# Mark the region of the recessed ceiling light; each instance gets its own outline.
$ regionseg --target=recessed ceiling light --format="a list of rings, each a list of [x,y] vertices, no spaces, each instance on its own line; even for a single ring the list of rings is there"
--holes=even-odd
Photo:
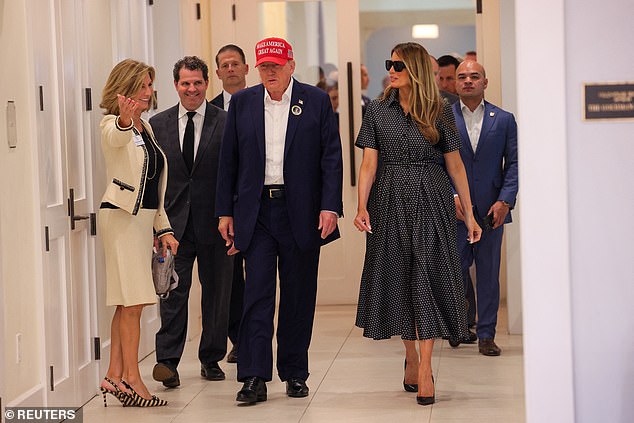
[[[421,24],[417,25],[412,25],[412,38],[421,39],[421,38],[432,39],[438,38],[439,34],[439,30],[438,25],[432,24]]]

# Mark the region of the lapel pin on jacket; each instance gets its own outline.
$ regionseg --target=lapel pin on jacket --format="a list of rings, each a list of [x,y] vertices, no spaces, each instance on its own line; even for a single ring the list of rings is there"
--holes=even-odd
[[[489,115],[491,116],[489,117],[493,117],[495,114],[495,112],[491,111]]]
[[[301,105],[303,105],[303,100],[302,99],[298,99],[298,103]]]
[[[298,105],[293,105],[291,109],[292,114],[296,116],[299,116],[302,112],[302,108]]]

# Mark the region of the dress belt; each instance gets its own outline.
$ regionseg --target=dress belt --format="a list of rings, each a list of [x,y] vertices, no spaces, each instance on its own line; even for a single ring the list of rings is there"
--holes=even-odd
[[[285,186],[283,185],[264,185],[263,193],[263,197],[264,196],[271,199],[278,199],[285,198]]]
[[[393,161],[384,161],[383,163],[384,165],[403,166],[424,166],[430,164],[439,164],[435,161],[431,160],[429,161],[405,162]]]

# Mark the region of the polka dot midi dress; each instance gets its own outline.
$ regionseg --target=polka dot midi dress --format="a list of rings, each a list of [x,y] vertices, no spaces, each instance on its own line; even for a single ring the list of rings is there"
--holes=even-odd
[[[355,146],[378,150],[380,165],[368,199],[368,210],[373,234],[367,234],[365,260],[363,269],[356,321],[357,326],[363,328],[363,336],[383,340],[397,335],[406,340],[429,339],[441,337],[465,339],[467,335],[465,300],[459,257],[456,244],[456,220],[452,186],[448,175],[439,163],[443,153],[459,150],[461,142],[450,106],[446,102],[437,126],[441,139],[435,146],[429,143],[409,115],[405,115],[399,103],[397,89],[386,100],[375,100],[369,104]]]

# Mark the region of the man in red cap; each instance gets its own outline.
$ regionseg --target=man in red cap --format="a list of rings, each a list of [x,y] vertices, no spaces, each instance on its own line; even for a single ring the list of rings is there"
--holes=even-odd
[[[245,259],[246,277],[243,312],[239,337],[238,380],[245,383],[237,395],[236,401],[251,404],[267,399],[266,382],[272,380],[272,344],[276,289],[276,274],[279,269],[280,293],[277,332],[277,369],[280,379],[285,382],[288,397],[307,397],[309,390],[305,382],[308,377],[308,350],[311,339],[316,297],[318,263],[321,246],[338,238],[337,218],[342,215],[342,155],[337,123],[327,94],[318,88],[298,82],[292,78],[295,66],[291,44],[280,38],[266,38],[255,45],[256,64],[262,83],[236,93],[232,97],[221,148],[216,197],[216,214],[219,218],[219,230],[231,254],[241,251]]]

